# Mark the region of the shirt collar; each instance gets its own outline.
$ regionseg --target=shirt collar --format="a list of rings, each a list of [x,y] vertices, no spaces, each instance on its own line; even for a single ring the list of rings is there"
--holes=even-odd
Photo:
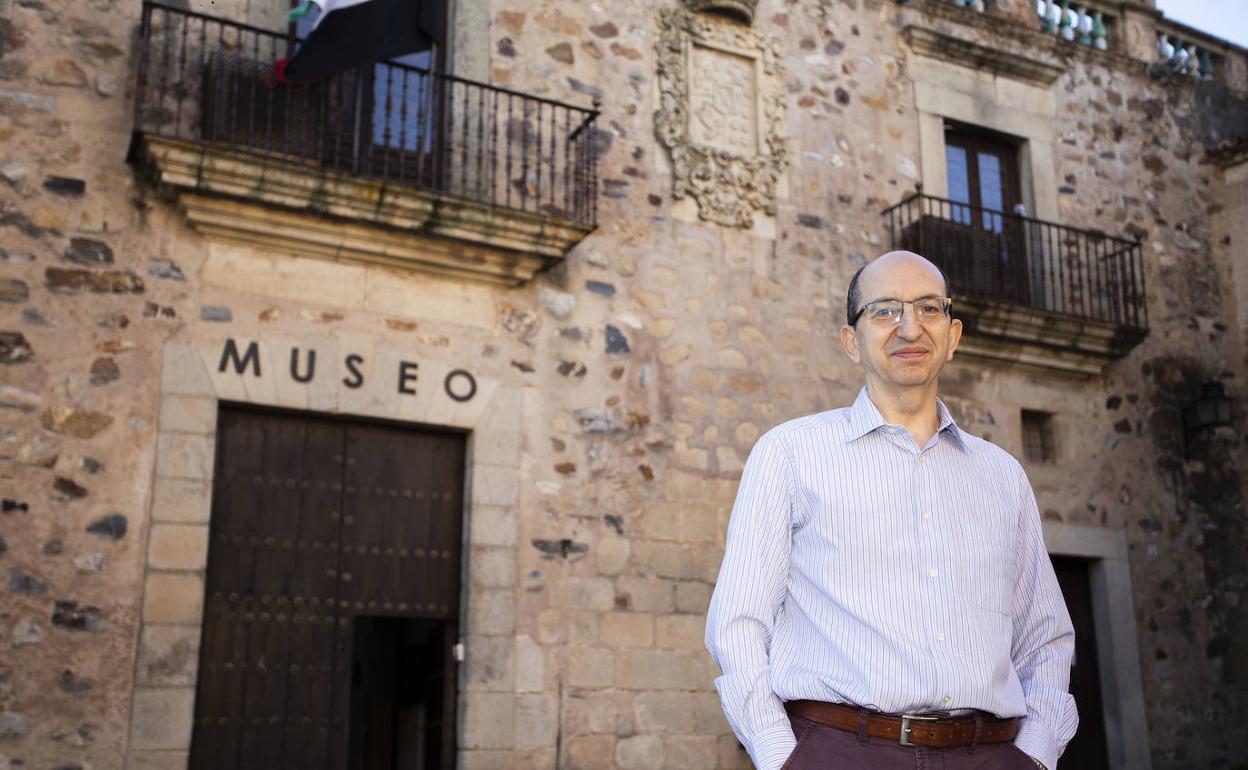
[[[844,441],[848,444],[888,424],[870,398],[865,385],[860,391],[849,411],[848,430]],[[944,402],[937,397],[937,407],[939,422],[938,433],[946,433],[960,449],[966,449],[965,439]]]

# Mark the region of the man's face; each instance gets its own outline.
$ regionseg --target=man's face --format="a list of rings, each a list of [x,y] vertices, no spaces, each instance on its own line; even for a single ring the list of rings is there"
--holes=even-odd
[[[921,320],[914,305],[905,303],[899,323],[874,321],[867,312],[860,316],[855,325],[842,327],[842,341],[850,358],[863,366],[868,381],[877,387],[900,389],[934,384],[945,363],[951,359],[961,335],[962,323],[942,313],[938,318]],[[860,277],[861,307],[880,300],[902,300],[908,303],[919,298],[947,296],[947,289],[938,271],[928,262],[917,255],[894,253],[880,258],[864,271]]]

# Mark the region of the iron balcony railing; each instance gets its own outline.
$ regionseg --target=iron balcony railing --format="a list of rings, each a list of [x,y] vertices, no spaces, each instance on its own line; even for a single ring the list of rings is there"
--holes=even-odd
[[[928,257],[945,271],[953,294],[980,301],[1010,304],[1142,330],[1148,329],[1141,244],[1090,230],[1084,230],[917,193],[883,211],[893,248],[911,250]]]
[[[142,10],[141,45],[135,101],[135,129],[137,133],[201,142],[424,190],[591,227],[596,224],[597,170],[593,131],[597,111],[387,61],[309,82],[288,82],[281,75],[281,63],[293,57],[300,41],[294,36],[146,1]]]

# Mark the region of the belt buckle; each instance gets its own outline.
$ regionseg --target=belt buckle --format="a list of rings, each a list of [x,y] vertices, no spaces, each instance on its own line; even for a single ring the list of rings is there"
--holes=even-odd
[[[901,721],[899,739],[898,738],[899,745],[906,747],[912,747],[916,746],[908,740],[912,729],[910,725],[910,721],[938,721],[940,717],[934,716],[904,714],[900,716]]]

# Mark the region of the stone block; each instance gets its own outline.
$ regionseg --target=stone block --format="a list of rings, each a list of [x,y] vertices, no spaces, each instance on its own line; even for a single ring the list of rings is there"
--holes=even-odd
[[[515,585],[517,565],[515,549],[504,547],[473,547],[470,552],[468,565],[471,584],[476,587],[487,588],[509,588]]]
[[[509,635],[514,632],[515,620],[515,598],[512,591],[496,589],[478,589],[470,592],[468,599],[469,633],[473,635]]]
[[[512,387],[497,387],[490,393],[488,402],[483,409],[474,428],[474,434],[522,434],[524,430],[523,418],[526,412],[530,412],[541,399],[537,393],[527,393]],[[518,458],[513,457],[506,462],[497,463],[503,465],[518,465]],[[535,403],[525,405],[527,401]]]
[[[465,680],[467,689],[475,691],[513,691],[514,652],[512,636],[474,636],[467,639],[465,662]]]
[[[677,612],[698,614],[704,616],[708,608],[712,590],[712,586],[704,583],[688,581],[676,584],[675,593],[675,604]]]
[[[562,610],[548,608],[538,613],[536,630],[538,641],[542,644],[562,644],[567,638]]]
[[[148,552],[148,564],[150,568],[161,569],[198,571],[206,568],[208,549],[208,525],[154,524],[151,529]]]
[[[601,639],[600,631],[601,623],[604,613],[588,611],[567,613],[567,640],[569,644],[592,645],[598,643]]]
[[[578,609],[608,611],[614,608],[615,591],[610,580],[606,578],[568,578],[565,583],[565,605],[571,608]]]
[[[597,647],[573,646],[565,650],[568,669],[568,684],[574,687],[595,688],[611,687],[614,682],[614,669],[615,655],[611,650]]]
[[[603,642],[613,647],[649,647],[654,641],[654,617],[648,614],[629,612],[615,612],[604,615],[600,621],[599,636]]]
[[[637,541],[632,544],[631,553],[633,563],[642,574],[652,574],[660,577],[680,579],[687,579],[695,577],[695,566],[692,554],[684,544],[671,542]]]
[[[206,523],[210,520],[211,500],[211,484],[204,480],[193,480],[156,478],[153,483],[151,513],[153,522],[196,523]]]
[[[186,770],[189,763],[189,751],[134,751],[128,755],[125,766],[127,770]]]
[[[469,525],[469,541],[474,545],[515,546],[517,541],[517,521],[515,508],[491,505],[481,505],[474,499],[472,503]]]
[[[545,683],[547,649],[536,643],[531,637],[522,635],[515,638],[515,688],[517,692],[542,692],[546,689]]]
[[[364,307],[372,312],[399,317],[425,319],[440,322],[453,317],[457,324],[484,330],[492,329],[496,322],[495,294],[492,288],[461,281],[413,281],[408,276],[398,275],[389,270],[369,269],[364,279],[365,292]]]
[[[656,618],[656,647],[670,649],[699,650],[703,648],[706,620],[704,615],[690,614],[692,615],[664,615]]]
[[[462,770],[513,770],[513,753],[509,751],[470,749],[461,751],[462,763]]]
[[[465,701],[463,735],[463,748],[468,749],[511,749],[514,743],[515,731],[515,696],[511,694],[478,692],[465,695]]]
[[[573,690],[565,693],[564,724],[563,731],[565,735],[600,734],[627,735],[636,732],[631,708],[632,693],[608,690],[583,691]]]
[[[692,693],[680,692],[646,692],[636,696],[634,703],[634,712],[637,729],[643,733],[691,733],[694,728],[694,717],[692,709]]]
[[[726,507],[713,502],[702,501],[697,503],[691,502],[681,508],[679,520],[679,539],[688,543],[697,543],[702,542],[717,543],[722,541],[726,534],[726,527],[721,521]]]
[[[494,431],[488,433],[474,432],[472,440],[471,462],[475,464],[488,465],[514,466],[519,464],[524,440],[523,434],[516,431]]]
[[[652,770],[663,766],[663,742],[660,737],[652,735],[637,735],[620,739],[615,745],[615,767],[619,770]]]
[[[57,433],[83,439],[92,438],[109,427],[115,421],[112,416],[88,410],[58,405],[46,409],[41,416],[41,423],[44,428]]]
[[[162,359],[160,388],[162,396],[176,394],[216,398],[216,393],[211,379],[198,350],[194,346],[182,343],[170,343],[165,346]]]
[[[552,694],[521,695],[516,697],[515,731],[516,735],[516,749],[527,750],[555,747],[559,730],[559,708],[558,695]]]
[[[195,689],[191,687],[172,688],[138,688],[134,689],[129,745],[132,750],[185,750],[189,748],[192,728]]]
[[[717,734],[731,733],[731,729],[724,714],[721,701],[717,692],[712,689],[705,692],[699,692],[691,693],[692,710],[694,721],[694,732],[701,734]],[[707,688],[713,687],[713,681],[708,680]]]
[[[701,665],[694,665],[691,655],[685,652],[649,649],[625,649],[617,653],[615,682],[617,687],[624,689],[665,691],[670,690],[695,690],[704,688],[708,680],[703,676],[704,670]]]
[[[627,566],[630,558],[631,546],[630,541],[623,537],[604,537],[593,550],[595,565],[599,573],[606,575],[619,575]]]
[[[673,501],[671,502],[660,502],[650,506],[644,512],[641,522],[641,528],[647,538],[654,540],[674,541],[683,539],[681,529],[683,501]]]
[[[667,579],[643,577],[628,577],[619,579],[616,583],[616,594],[621,606],[635,612],[667,613],[672,611],[675,607],[673,582]]]
[[[473,505],[500,506],[513,506],[518,502],[520,486],[519,474],[516,468],[510,466],[474,464],[472,469],[471,500]]]
[[[699,475],[677,471],[673,471],[667,474],[664,483],[664,497],[670,501],[689,501],[693,502],[702,501],[706,499],[710,482]]]
[[[752,770],[754,766],[747,751],[741,746],[734,734],[720,734],[716,740],[717,767],[721,770]]]
[[[211,480],[214,466],[215,437],[181,433],[162,433],[157,437],[156,474],[157,478],[175,478],[193,480]]]
[[[212,434],[216,433],[217,413],[217,400],[212,397],[167,394],[161,397],[158,426],[161,431],[181,432],[203,434]]]
[[[222,243],[209,243],[208,258],[200,269],[203,283],[246,295],[256,294],[305,302],[314,306],[359,309],[364,307],[367,291],[364,279],[365,268],[314,259],[290,259],[283,255],[263,256],[249,248]]]
[[[194,686],[196,682],[200,637],[200,628],[196,626],[148,624],[143,627],[140,642],[136,674],[138,684],[145,686]]]
[[[611,735],[583,735],[568,738],[565,743],[567,751],[567,770],[613,770],[615,737]]]
[[[143,619],[145,623],[161,623],[199,625],[202,621],[202,609],[204,594],[203,575],[190,573],[148,572],[145,584],[143,602]]]
[[[686,770],[715,770],[718,764],[716,736],[702,735],[689,735],[685,736],[668,736],[663,739],[665,762],[665,767]]]

